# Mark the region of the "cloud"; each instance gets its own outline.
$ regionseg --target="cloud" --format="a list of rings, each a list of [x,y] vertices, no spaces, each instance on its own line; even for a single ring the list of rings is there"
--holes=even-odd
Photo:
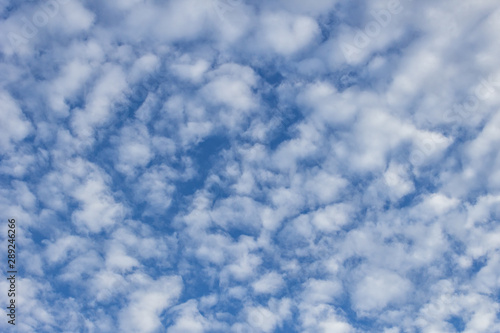
[[[73,192],[73,196],[80,204],[80,208],[73,213],[72,218],[74,224],[78,227],[86,227],[92,232],[97,232],[118,222],[122,219],[125,213],[125,208],[119,203],[117,203],[109,192],[109,190],[102,180],[97,175],[97,178],[86,179],[83,184],[79,185]]]
[[[137,285],[137,289],[129,294],[128,299],[128,306],[121,311],[119,315],[119,327],[124,332],[134,332],[139,330],[145,332],[155,332],[161,325],[161,316],[164,311],[171,306],[180,295],[182,290],[183,284],[180,277],[166,276],[153,280],[145,276],[137,275],[135,281]]]
[[[275,272],[271,272],[263,276],[258,280],[253,283],[252,286],[255,292],[259,294],[274,294],[280,291],[280,290],[284,285],[284,281],[281,275]]]
[[[0,147],[6,152],[12,149],[14,144],[26,138],[32,130],[32,126],[14,99],[6,92],[2,91],[0,94],[0,101],[3,106],[4,110],[2,118],[2,128],[0,138]]]
[[[268,307],[260,306],[251,306],[246,309],[247,317],[247,321],[251,328],[255,330],[266,332],[272,332],[278,327],[282,325],[283,320],[290,316],[290,300],[285,298],[280,300],[275,299],[271,299],[268,303]]]
[[[147,127],[140,123],[138,123],[122,128],[119,145],[117,149],[118,155],[118,161],[116,165],[117,170],[129,176],[133,176],[137,173],[137,169],[141,169],[147,166],[154,155],[150,147],[151,142]]]
[[[112,107],[122,98],[127,87],[125,75],[118,65],[108,64],[103,67],[102,75],[88,96],[85,109],[81,110],[76,110],[73,114],[71,122],[73,130],[79,139],[93,141],[95,129],[107,123],[110,119],[112,115]]]
[[[360,311],[362,313],[382,309],[394,302],[399,302],[404,301],[407,294],[411,288],[410,282],[406,279],[394,273],[386,271],[371,271],[366,274],[355,288],[353,295],[353,304],[356,310]]]
[[[264,42],[266,46],[270,48],[277,53],[283,55],[290,55],[299,51],[312,42],[315,37],[319,34],[319,28],[316,21],[310,17],[298,15],[297,16],[284,12],[268,12],[261,16],[261,30],[258,37]]]
[[[225,125],[231,128],[240,123],[244,114],[256,107],[258,104],[252,90],[257,85],[257,77],[252,69],[248,67],[229,63],[223,65],[206,75],[210,78],[210,82],[203,87],[202,92],[207,102],[219,106],[225,106],[229,109],[226,117],[222,117],[221,120]]]

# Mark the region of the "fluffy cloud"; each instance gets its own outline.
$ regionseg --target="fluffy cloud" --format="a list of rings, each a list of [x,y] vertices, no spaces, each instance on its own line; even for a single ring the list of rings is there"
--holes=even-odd
[[[309,44],[319,33],[319,28],[315,20],[306,16],[298,16],[292,15],[286,12],[272,12],[261,15],[261,27],[260,38],[264,41],[265,45],[281,55],[290,55],[301,50]]]
[[[165,276],[153,281],[149,278],[141,275],[137,275],[133,277],[137,289],[128,296],[128,306],[122,310],[119,316],[120,323],[119,324],[120,329],[125,332],[133,332],[137,331],[150,332],[157,331],[161,324],[161,319],[160,317],[165,310],[172,305],[179,296],[182,290],[182,280],[178,277],[169,277]]]
[[[8,151],[12,149],[14,143],[18,142],[26,138],[32,130],[32,125],[26,118],[21,109],[14,99],[6,92],[2,91],[0,94],[0,101],[3,106],[4,110],[2,118],[2,134],[0,137],[0,144],[3,151]]]

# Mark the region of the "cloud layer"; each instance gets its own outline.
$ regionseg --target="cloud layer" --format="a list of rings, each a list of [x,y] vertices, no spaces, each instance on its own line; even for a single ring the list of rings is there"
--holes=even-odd
[[[15,218],[19,229],[18,332],[344,332],[500,332],[500,225],[500,74],[499,59],[500,6],[497,1],[326,0],[298,1],[189,0],[185,1],[122,0],[109,2],[88,0],[0,1],[0,48],[2,77],[0,81],[0,210],[5,218]],[[7,320],[1,320],[1,330],[9,330]],[[1,290],[9,289],[6,279],[0,283]],[[1,304],[9,302],[2,291]]]

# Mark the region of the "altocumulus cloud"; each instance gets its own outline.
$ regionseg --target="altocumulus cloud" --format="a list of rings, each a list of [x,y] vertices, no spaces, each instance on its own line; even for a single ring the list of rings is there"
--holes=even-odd
[[[500,332],[500,60],[500,4],[496,0],[458,1],[363,0],[265,1],[227,0],[123,0],[115,1],[69,0],[17,1],[0,0],[0,210],[2,219],[16,218],[19,268],[17,332],[336,332],[345,333],[370,332]],[[0,281],[1,331],[9,332],[6,313],[8,280]],[[7,233],[1,233],[2,249],[7,249]]]

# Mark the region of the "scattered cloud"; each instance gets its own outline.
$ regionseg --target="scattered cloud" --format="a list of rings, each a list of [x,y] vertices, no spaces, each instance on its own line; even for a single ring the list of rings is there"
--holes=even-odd
[[[61,0],[15,2],[0,0],[0,71],[0,210],[4,219],[15,217],[19,267],[17,300],[19,315],[16,325],[19,332],[233,332],[237,333],[264,332],[500,332],[499,269],[500,135],[499,2],[379,0],[369,1],[316,0],[310,3],[297,0],[252,1],[234,0],[120,0],[112,2]],[[8,280],[0,281],[0,304],[8,304]],[[8,331],[11,325],[1,320],[0,331]],[[7,249],[6,232],[0,243]]]

